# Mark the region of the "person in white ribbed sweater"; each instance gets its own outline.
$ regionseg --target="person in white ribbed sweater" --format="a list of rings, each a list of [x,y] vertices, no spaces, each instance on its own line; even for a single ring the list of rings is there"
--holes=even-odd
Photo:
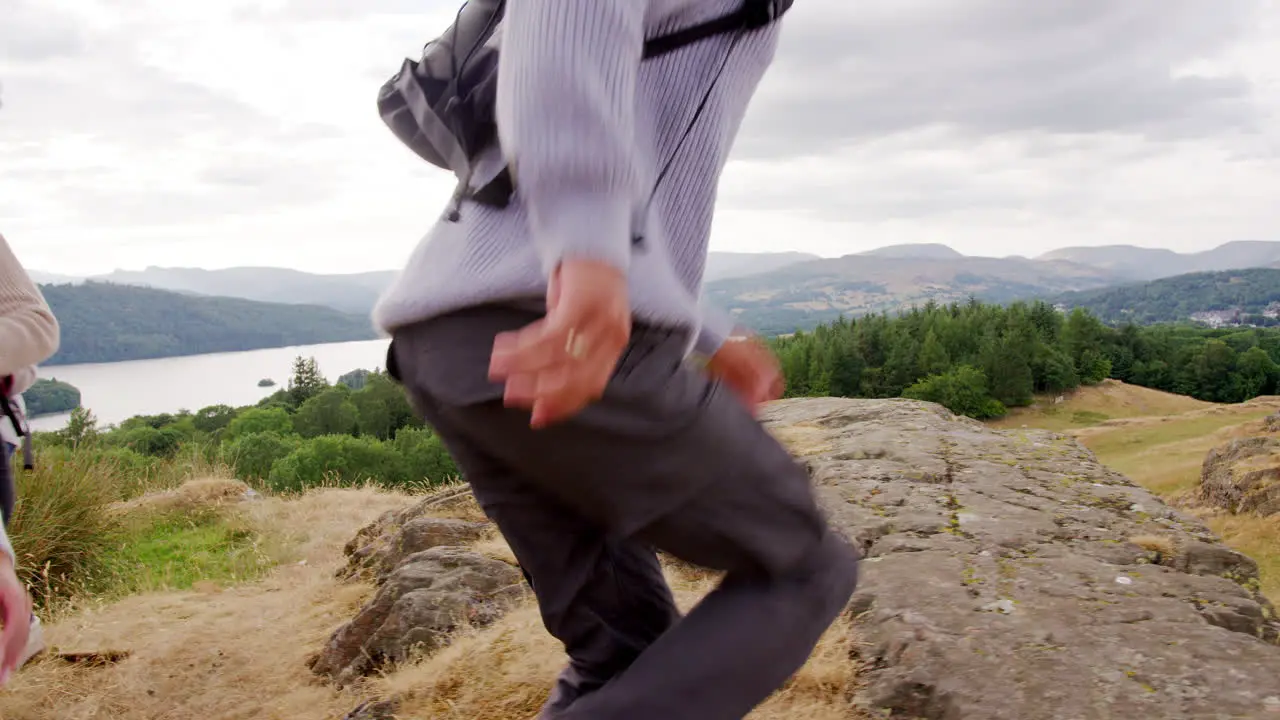
[[[59,346],[60,328],[48,305],[4,238],[0,235],[0,373],[10,394],[22,392],[34,382],[36,365],[54,354]],[[0,635],[0,685],[6,683],[12,673],[44,647],[39,619],[32,614],[30,597],[16,575],[16,558],[6,528],[0,526],[0,619],[4,623]],[[10,452],[6,446],[0,470],[0,485],[3,492],[5,525],[9,523],[15,497]]]
[[[569,661],[538,716],[540,720],[734,720],[744,717],[800,667],[857,586],[857,552],[824,520],[806,472],[753,416],[759,403],[777,398],[782,389],[777,361],[761,341],[732,341],[734,320],[699,303],[717,184],[747,106],[773,57],[779,26],[716,35],[645,62],[645,40],[733,13],[744,0],[507,0],[495,86],[498,145],[489,152],[510,167],[516,193],[506,208],[461,201],[444,213],[375,308],[374,321],[393,338],[387,366],[453,454],[483,510],[495,521],[530,581],[548,631],[563,643]],[[654,549],[725,574],[719,586],[684,616],[676,607]],[[705,365],[685,362],[691,352],[706,358]]]

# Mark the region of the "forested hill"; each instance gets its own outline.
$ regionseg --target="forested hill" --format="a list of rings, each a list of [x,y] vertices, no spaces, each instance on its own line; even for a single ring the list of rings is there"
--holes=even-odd
[[[1280,392],[1280,330],[1269,328],[1214,329],[1187,325],[1169,325],[1108,327],[1081,308],[1064,316],[1045,302],[992,305],[975,302],[945,306],[932,304],[895,316],[880,314],[822,324],[814,330],[772,340],[785,373],[788,395],[884,398],[902,396],[940,403],[956,412],[978,418],[1002,416],[1007,408],[1031,404],[1035,393],[1059,393],[1108,378],[1212,402],[1233,403]]]
[[[1280,303],[1280,270],[1268,267],[1217,272],[1192,273],[1139,284],[1066,293],[1053,298],[1050,302],[1061,303],[1071,308],[1082,307],[1105,322],[1113,324],[1129,322],[1144,324],[1181,321],[1190,318],[1194,313],[1238,308],[1243,316],[1259,316],[1273,303]],[[1253,324],[1275,324],[1274,320],[1256,317]]]
[[[61,349],[47,365],[117,361],[372,339],[377,336],[367,315],[346,313],[320,306],[267,303],[234,298],[191,296],[162,290],[89,281],[78,285],[44,285],[40,287],[62,327]]]

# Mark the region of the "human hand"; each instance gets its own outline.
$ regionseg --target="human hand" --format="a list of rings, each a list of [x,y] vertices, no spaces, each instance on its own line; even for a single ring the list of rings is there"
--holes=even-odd
[[[570,417],[601,396],[630,337],[631,313],[625,275],[613,266],[590,260],[566,260],[552,274],[548,287],[547,316],[517,331],[500,334],[495,338],[489,373],[492,380],[505,382],[504,402],[507,406],[522,407],[532,410],[531,427],[540,428]]]
[[[11,560],[7,553],[0,552],[0,616],[3,620],[3,629],[0,633],[0,687],[7,683],[26,647],[31,624],[30,620],[32,610],[31,601],[25,588],[17,577]]]
[[[767,346],[756,337],[743,340],[732,340],[725,342],[709,361],[707,367],[709,373],[727,383],[747,406],[753,415],[757,413],[760,404],[780,398],[783,392],[785,383],[777,358]]]

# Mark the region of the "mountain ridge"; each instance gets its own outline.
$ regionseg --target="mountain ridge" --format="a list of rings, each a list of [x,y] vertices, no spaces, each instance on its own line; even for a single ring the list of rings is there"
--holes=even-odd
[[[120,284],[87,281],[77,284],[48,284],[39,287],[61,325],[61,347],[45,365],[109,362],[375,339],[379,337],[366,315],[344,313],[327,306],[261,302],[239,298],[206,297]]]
[[[1208,250],[1189,253],[1179,253],[1165,248],[1150,248],[1128,245],[1114,245],[1060,248],[1037,256],[1037,260],[1069,260],[1112,270],[1138,280],[1153,280],[1196,272],[1208,272],[1232,270],[1280,264],[1280,242],[1250,240],[1228,242]]]
[[[1205,251],[1187,253],[1128,245],[1062,247],[1030,258],[1015,255],[1000,258],[964,255],[943,243],[913,243],[887,246],[833,258],[800,252],[758,253],[712,251],[708,257],[704,293],[723,308],[735,310],[741,320],[759,330],[786,332],[844,313],[890,311],[930,300],[945,302],[975,298],[996,302],[1118,286],[1187,274],[1259,267],[1280,267],[1280,241],[1233,241]],[[345,313],[368,315],[381,292],[396,276],[393,270],[335,274],[312,273],[281,268],[245,266],[215,270],[151,266],[142,270],[119,270],[87,279],[146,287],[193,295],[240,298],[262,302],[326,306]],[[32,272],[33,277],[50,277],[48,273]]]

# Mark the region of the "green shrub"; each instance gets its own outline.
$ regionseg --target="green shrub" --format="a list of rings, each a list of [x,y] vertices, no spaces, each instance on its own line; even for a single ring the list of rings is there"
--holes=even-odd
[[[224,440],[233,440],[239,437],[252,434],[268,432],[275,432],[281,435],[288,435],[294,432],[292,419],[288,411],[281,407],[271,407],[269,408],[250,408],[242,411],[231,420],[223,434]]]
[[[276,492],[289,493],[325,485],[353,485],[371,481],[388,486],[408,485],[404,461],[390,445],[373,439],[346,435],[325,435],[307,440],[285,457],[275,461],[268,477],[268,486]]]
[[[122,438],[124,445],[135,452],[152,457],[168,458],[174,455],[185,438],[181,431],[173,427],[157,428],[146,426],[131,429],[125,433]]]
[[[444,483],[458,477],[460,473],[455,462],[437,435],[425,428],[404,427],[397,431],[393,445],[397,453],[404,459],[406,472],[411,482],[423,482],[433,485]]]
[[[986,419],[1003,416],[1007,411],[1004,405],[989,395],[987,382],[984,372],[963,364],[943,374],[930,376],[910,386],[902,393],[903,397],[940,404],[957,414],[964,415],[977,419]]]
[[[358,410],[350,399],[351,391],[346,385],[337,385],[320,391],[302,403],[292,417],[294,432],[306,438],[314,438],[324,435],[355,434],[357,430]]]
[[[267,479],[275,462],[288,455],[300,446],[302,439],[295,435],[284,435],[269,431],[242,436],[228,444],[224,450],[224,456],[229,464],[233,466],[235,477],[246,481]]]

